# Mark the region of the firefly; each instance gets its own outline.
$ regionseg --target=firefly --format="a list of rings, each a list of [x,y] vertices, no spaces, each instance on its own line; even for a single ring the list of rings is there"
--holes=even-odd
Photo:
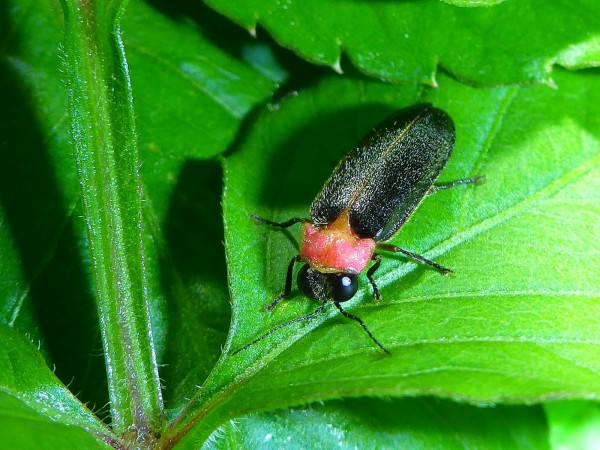
[[[288,265],[284,292],[265,308],[270,311],[292,293],[293,270],[296,263],[305,263],[297,275],[298,286],[307,296],[322,303],[315,311],[277,326],[234,352],[235,354],[255,344],[281,329],[318,316],[330,302],[347,318],[358,323],[378,347],[386,353],[390,353],[379,341],[360,318],[345,311],[341,304],[353,298],[359,288],[359,274],[366,269],[366,277],[371,285],[375,299],[379,300],[381,295],[374,278],[375,273],[381,265],[382,257],[378,251],[398,253],[419,263],[427,265],[446,276],[453,271],[416,253],[387,243],[409,218],[423,200],[430,195],[455,186],[483,183],[485,175],[439,184],[434,184],[450,157],[455,143],[455,127],[449,114],[428,104],[419,104],[395,113],[374,129],[341,161],[310,207],[310,218],[293,218],[283,222],[276,222],[252,215],[253,221],[281,228],[287,228],[298,223],[302,224],[302,237],[299,254],[293,257]]]

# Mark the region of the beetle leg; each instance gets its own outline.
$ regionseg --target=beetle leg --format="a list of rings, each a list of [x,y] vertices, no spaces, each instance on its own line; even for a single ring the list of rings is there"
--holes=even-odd
[[[293,268],[296,262],[302,261],[301,255],[296,255],[290,262],[288,266],[285,285],[284,292],[281,294],[272,302],[266,307],[266,311],[272,311],[284,298],[288,297],[291,293],[293,277]]]
[[[339,311],[347,318],[355,321],[359,323],[369,336],[383,351],[389,355],[390,353],[373,335],[364,323],[360,318],[349,313],[344,310],[339,303],[335,302],[334,304]]]
[[[398,247],[388,244],[378,244],[377,246],[378,248],[393,252],[400,253],[414,260],[427,265],[435,269],[443,275],[448,275],[453,272],[452,270],[443,266],[420,255]]]
[[[272,221],[253,214],[249,215],[256,223],[260,223],[278,227],[283,228],[287,228],[297,223],[309,222],[311,220],[304,218],[293,218],[281,223]]]
[[[373,278],[374,273],[378,270],[381,262],[381,255],[374,253],[371,259],[376,263],[369,268],[366,275],[373,288],[373,296],[377,302],[381,298],[380,293],[378,288]]]
[[[466,179],[457,180],[450,182],[446,182],[433,185],[427,193],[427,195],[431,195],[441,190],[445,190],[457,186],[469,184],[481,185],[485,181],[486,177],[485,175],[475,177]]]

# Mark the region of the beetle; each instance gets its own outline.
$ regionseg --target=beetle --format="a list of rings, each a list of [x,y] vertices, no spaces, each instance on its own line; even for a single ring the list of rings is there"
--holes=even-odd
[[[373,276],[381,264],[381,256],[376,250],[400,253],[413,260],[431,267],[444,275],[451,274],[451,270],[420,255],[385,242],[391,238],[409,218],[424,198],[439,191],[460,185],[482,183],[486,176],[480,176],[439,184],[435,182],[451,156],[455,142],[455,127],[449,114],[428,104],[418,104],[395,113],[370,132],[357,147],[343,158],[310,206],[310,218],[293,218],[283,222],[276,222],[252,215],[253,221],[281,228],[287,228],[298,223],[302,223],[302,238],[299,254],[293,257],[288,266],[284,290],[266,309],[270,311],[291,294],[294,265],[299,262],[305,262],[297,277],[299,287],[310,298],[320,301],[321,305],[313,312],[277,326],[234,352],[235,354],[253,345],[282,328],[318,316],[331,301],[342,315],[359,323],[374,343],[386,353],[390,353],[374,336],[361,319],[345,311],[340,304],[351,299],[358,290],[358,275],[373,262],[365,274],[372,287],[374,299],[380,300],[380,293]]]

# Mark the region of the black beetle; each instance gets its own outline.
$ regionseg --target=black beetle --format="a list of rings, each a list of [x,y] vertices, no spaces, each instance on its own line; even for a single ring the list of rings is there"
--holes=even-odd
[[[455,142],[455,130],[453,122],[447,113],[428,104],[419,104],[395,113],[368,134],[361,143],[342,160],[313,202],[310,209],[310,219],[296,218],[280,223],[254,216],[250,216],[257,222],[283,228],[299,223],[303,223],[303,234],[300,253],[292,259],[288,267],[284,292],[266,307],[271,310],[291,293],[294,264],[301,261],[306,263],[298,274],[298,284],[306,295],[323,303],[314,312],[279,325],[233,353],[238,353],[284,327],[315,317],[323,311],[329,300],[346,317],[359,323],[373,341],[385,352],[390,353],[372,334],[361,319],[345,311],[340,304],[354,297],[358,287],[358,275],[374,260],[366,275],[372,286],[374,298],[379,299],[381,295],[373,277],[382,260],[376,249],[401,253],[411,259],[429,265],[446,276],[451,270],[410,251],[382,242],[390,239],[407,220],[425,197],[441,190],[464,184],[480,184],[485,178],[481,176],[440,184],[434,184],[451,155]]]

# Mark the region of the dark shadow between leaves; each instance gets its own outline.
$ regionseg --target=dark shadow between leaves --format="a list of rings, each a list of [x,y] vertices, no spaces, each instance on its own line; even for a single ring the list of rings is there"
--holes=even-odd
[[[224,237],[221,202],[223,173],[220,165],[216,160],[203,161],[187,161],[183,165],[169,203],[169,208],[163,228],[167,248],[160,263],[161,278],[166,294],[166,343],[163,365],[160,374],[166,386],[165,399],[167,408],[177,408],[182,399],[191,397],[210,372],[219,357],[228,332],[231,315],[224,248]]]
[[[254,38],[245,30],[217,12],[200,2],[189,2],[185,0],[173,0],[169,1],[159,0],[147,0],[148,6],[149,5],[174,21],[191,20],[199,26],[202,32],[203,37],[210,41],[214,45],[227,53],[231,56],[236,59],[240,57],[240,43],[248,43],[252,42]],[[227,35],[227,39],[222,38]]]
[[[79,209],[66,204],[49,154],[52,137],[46,136],[37,117],[45,106],[49,106],[50,119],[58,122],[64,114],[66,105],[53,109],[57,105],[37,105],[36,88],[27,84],[23,77],[10,63],[11,58],[20,59],[19,32],[12,27],[6,5],[0,12],[0,41],[8,45],[0,62],[0,96],[3,100],[0,115],[0,153],[3,159],[0,165],[0,202],[6,218],[5,226],[18,255],[18,263],[24,278],[24,285],[5,285],[0,299],[2,315],[0,319],[31,339],[34,345],[40,343],[40,349],[49,366],[69,389],[93,409],[98,410],[108,403],[105,368],[96,307],[86,266],[87,254],[81,234],[76,231],[73,220],[79,220]],[[72,166],[60,169],[74,174],[58,174],[73,185],[68,189],[75,193],[71,202],[77,198],[78,187],[74,184],[75,160]],[[57,132],[67,134],[68,121],[64,120]],[[56,148],[51,151],[72,151],[67,148]],[[63,86],[56,71],[57,85]]]

